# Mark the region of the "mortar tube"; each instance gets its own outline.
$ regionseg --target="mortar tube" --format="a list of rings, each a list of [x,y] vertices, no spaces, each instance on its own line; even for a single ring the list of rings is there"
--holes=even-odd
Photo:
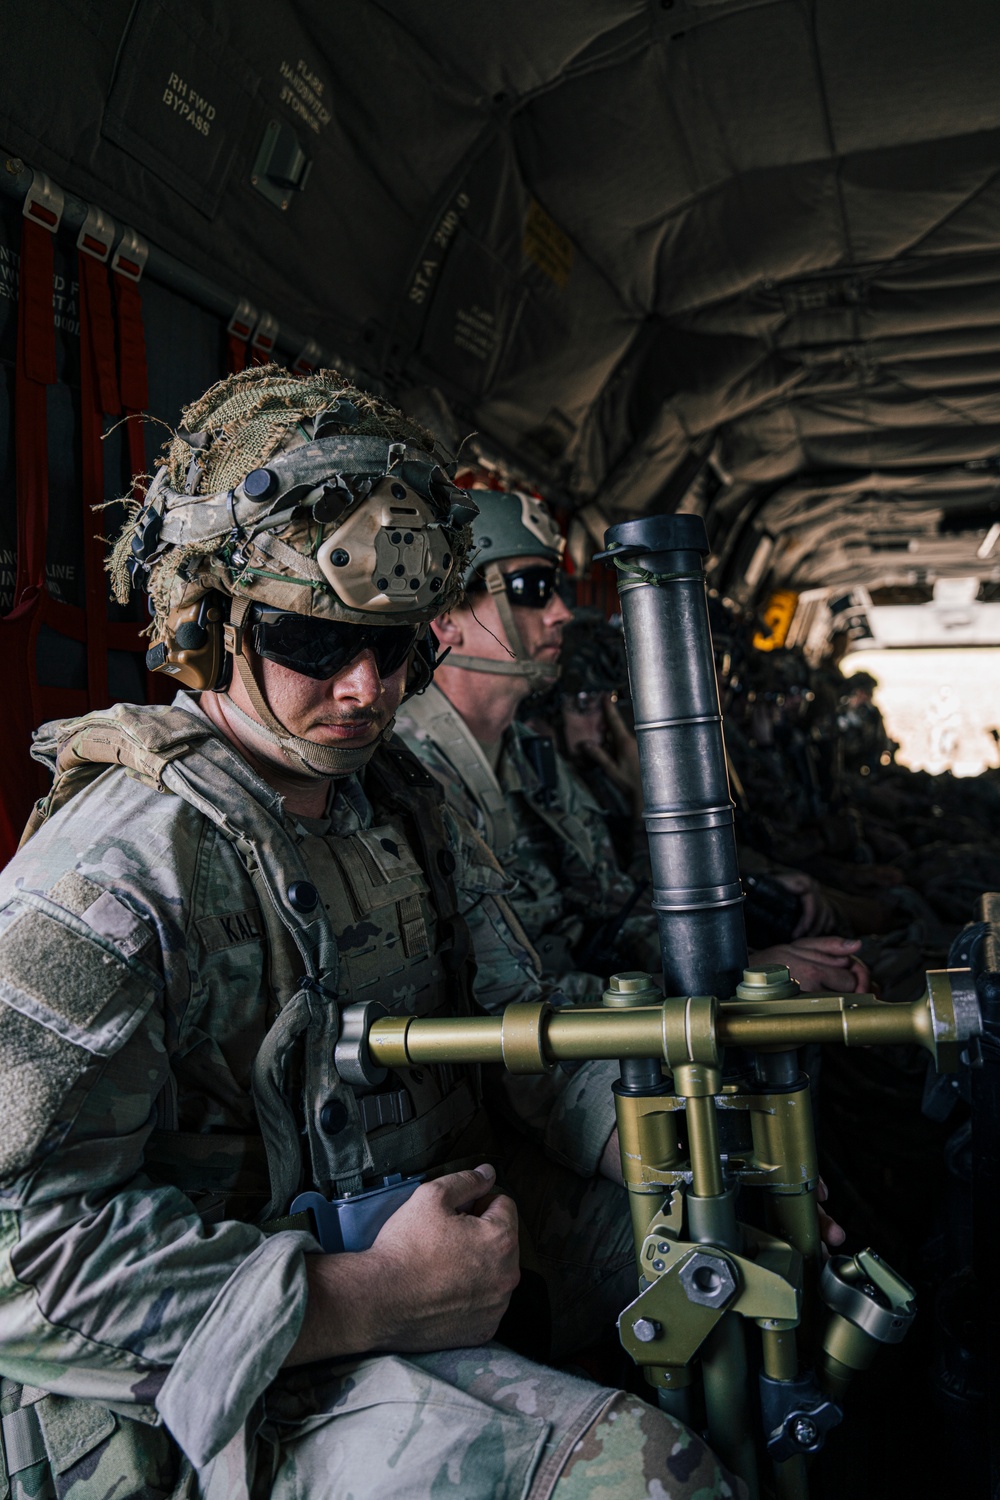
[[[705,587],[704,558],[710,550],[702,518],[685,514],[651,517],[614,526],[605,535],[605,548],[616,566],[642,781],[644,807],[666,995],[732,996],[747,964],[747,949],[731,799]],[[749,1418],[745,1334],[739,1318],[725,1315],[704,1346],[702,1362],[711,1442],[757,1495],[756,1461]],[[688,1202],[689,1225],[701,1217],[707,1240],[722,1245],[736,1237],[734,1202],[723,1181],[713,1097],[687,1100],[694,1191]],[[687,1092],[674,1071],[678,1093]]]
[[[703,557],[710,551],[704,524],[699,516],[684,514],[651,517],[614,526],[605,534],[606,553],[619,568],[618,583],[639,754],[653,885],[653,908],[657,911],[666,995],[712,994],[723,1000],[732,995],[747,963],[742,893],[706,593]]]

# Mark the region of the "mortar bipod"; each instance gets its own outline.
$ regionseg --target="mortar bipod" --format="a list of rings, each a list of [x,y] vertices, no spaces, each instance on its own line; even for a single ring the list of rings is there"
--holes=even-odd
[[[622,1074],[615,1091],[623,1175],[629,1198],[641,1291],[620,1318],[622,1342],[656,1385],[666,1408],[684,1417],[696,1367],[701,1373],[708,1440],[756,1496],[758,1492],[748,1369],[740,1320],[751,1319],[761,1330],[763,1353],[760,1396],[766,1443],[780,1500],[806,1495],[805,1455],[816,1451],[839,1416],[839,1403],[851,1372],[867,1365],[879,1343],[900,1339],[913,1318],[912,1292],[874,1253],[834,1258],[820,1275],[815,1152],[808,1082],[800,1076],[761,1082],[770,1069],[761,1065],[748,1083],[723,1083],[720,1064],[723,1046],[745,1048],[758,1062],[816,1040],[851,1046],[908,1043],[925,1047],[940,1070],[955,1068],[963,1047],[982,1027],[968,970],[930,972],[924,996],[910,1005],[890,1005],[869,995],[799,995],[784,971],[748,971],[735,999],[721,1005],[712,996],[663,997],[647,974],[614,975],[600,1009],[514,1002],[500,1016],[446,1017],[385,1016],[378,1006],[346,1009],[336,1065],[343,1076],[438,1063],[497,1063],[516,1073],[543,1073],[561,1061],[619,1059]],[[770,1229],[766,1232],[738,1224],[734,1207],[737,1186],[762,1188],[767,1198]],[[749,1125],[747,1153],[737,1157],[720,1146],[719,1120],[735,1110]],[[818,1331],[824,1302],[832,1314],[825,1331]]]
[[[819,1277],[820,1241],[815,1190],[818,1176],[808,1079],[798,1073],[768,1086],[757,1081],[724,1087],[709,1019],[713,1007],[702,1000],[684,1003],[684,1041],[674,1038],[673,1092],[625,1059],[615,1093],[623,1173],[630,1196],[640,1282],[640,1295],[622,1312],[618,1327],[623,1346],[659,1392],[661,1405],[688,1423],[696,1414],[689,1398],[695,1370],[700,1363],[709,1436],[726,1413],[746,1411],[749,1382],[743,1340],[733,1335],[737,1318],[754,1322],[760,1331],[763,1365],[759,1378],[762,1428],[779,1500],[807,1495],[804,1458],[820,1451],[828,1431],[842,1420],[841,1398],[853,1372],[868,1366],[879,1343],[901,1339],[916,1313],[912,1290],[871,1251],[831,1260]],[[784,969],[747,972],[736,1001],[743,1015],[754,1015],[753,1002],[792,1001],[798,993]],[[643,974],[613,976],[604,1003],[616,1008],[647,1004],[652,982]],[[767,1196],[769,1233],[735,1219],[736,1186],[762,1187]],[[719,1129],[720,1113],[739,1109],[749,1121],[748,1148],[738,1159],[723,1152]],[[726,1448],[752,1489],[755,1468],[750,1421],[726,1434]],[[820,1298],[833,1310],[820,1345],[816,1331]],[[934,995],[941,999],[938,980],[922,1011],[935,1014]]]

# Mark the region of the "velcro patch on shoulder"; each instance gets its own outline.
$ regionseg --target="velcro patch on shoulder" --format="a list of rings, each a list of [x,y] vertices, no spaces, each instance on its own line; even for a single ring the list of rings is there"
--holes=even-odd
[[[48,897],[78,916],[95,902],[102,893],[103,888],[74,869],[63,874],[50,889]]]
[[[153,938],[150,930],[130,908],[111,892],[74,871],[69,871],[51,887],[48,897],[79,917],[91,929],[109,940],[126,958],[138,952]]]
[[[91,1060],[88,1052],[41,1026],[17,1011],[0,1004],[0,1117],[4,1122],[0,1134],[0,1179],[16,1176],[26,1169],[54,1120],[66,1095]]]
[[[113,907],[104,902],[105,892],[80,917],[30,892],[23,892],[11,905],[22,909],[0,937],[0,998],[14,1009],[90,1053],[106,1056],[117,1050],[141,1021],[163,981],[140,959],[126,955],[116,942],[87,923],[86,916],[96,907],[112,926],[124,916],[139,920],[112,896]]]
[[[203,948],[208,954],[243,944],[262,941],[263,935],[260,912],[254,907],[240,912],[208,916],[198,920],[196,924]]]

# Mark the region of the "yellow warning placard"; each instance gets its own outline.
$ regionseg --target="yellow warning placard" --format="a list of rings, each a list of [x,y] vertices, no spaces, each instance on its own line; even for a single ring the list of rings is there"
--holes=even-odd
[[[573,266],[574,248],[572,242],[536,200],[531,199],[527,211],[522,245],[525,254],[562,291],[568,284]]]
[[[794,616],[799,596],[797,592],[788,590],[777,590],[772,593],[762,615],[763,629],[755,633],[752,646],[761,651],[769,651],[782,647],[786,641],[791,623]]]

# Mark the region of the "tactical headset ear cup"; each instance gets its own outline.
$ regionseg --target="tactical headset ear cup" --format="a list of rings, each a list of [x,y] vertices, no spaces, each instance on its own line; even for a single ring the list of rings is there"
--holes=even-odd
[[[223,629],[228,613],[228,599],[218,591],[211,591],[193,603],[171,611],[167,621],[166,638],[152,647],[146,654],[146,669],[173,676],[180,685],[195,691],[220,691],[229,683],[232,667],[224,647]]]
[[[426,634],[418,640],[412,656],[407,674],[404,699],[420,694],[430,685],[437,662],[437,641],[429,629]]]

